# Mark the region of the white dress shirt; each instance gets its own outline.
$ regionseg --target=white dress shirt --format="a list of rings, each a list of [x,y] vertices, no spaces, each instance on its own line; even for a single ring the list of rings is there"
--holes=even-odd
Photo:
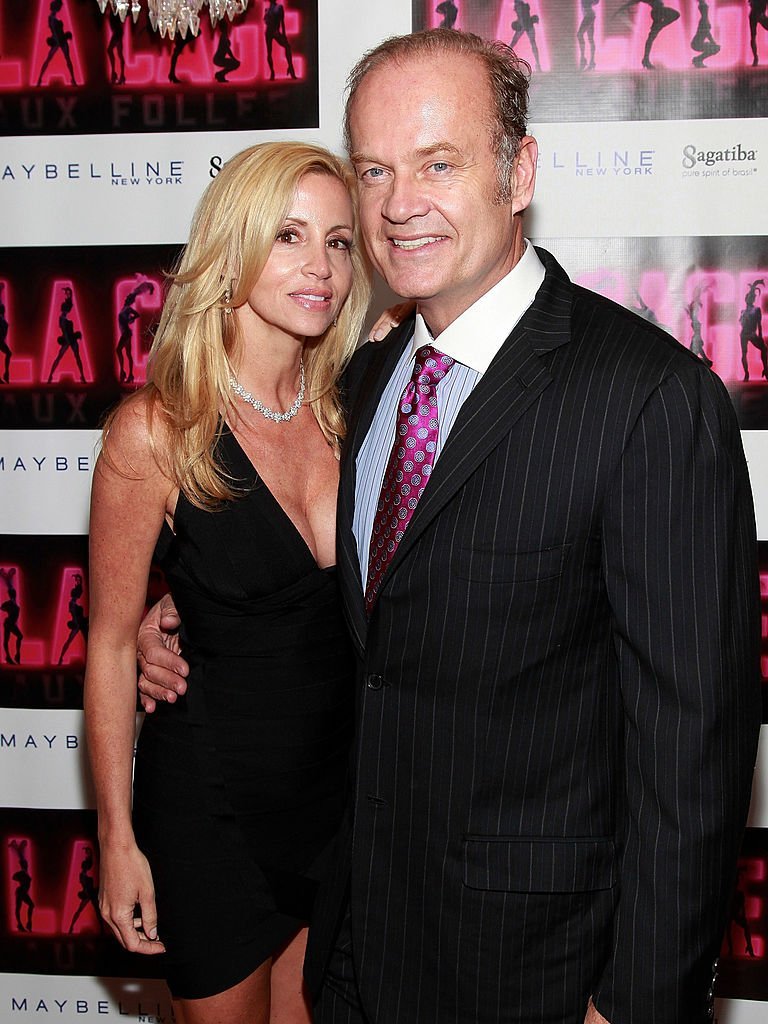
[[[424,345],[434,343],[437,350],[454,358],[455,364],[437,386],[439,433],[435,455],[435,463],[465,400],[486,371],[504,342],[531,304],[544,279],[544,268],[531,244],[527,243],[524,254],[510,272],[451,323],[435,340],[421,314],[416,314],[414,336],[404,350],[383,392],[369,431],[357,455],[355,501],[353,528],[358,550],[362,581],[366,580],[371,536],[383,478],[394,441],[398,401],[411,378],[417,350]]]

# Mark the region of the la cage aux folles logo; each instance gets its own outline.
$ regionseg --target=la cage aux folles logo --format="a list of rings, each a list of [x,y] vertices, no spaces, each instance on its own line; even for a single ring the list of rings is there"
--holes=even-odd
[[[151,29],[144,5],[136,23],[113,14],[109,5],[103,15],[95,0],[4,0],[0,9],[0,132],[9,135],[264,129],[317,127],[318,115],[317,0],[252,0],[245,12],[231,21],[225,17],[212,28],[209,18],[203,18],[198,36],[189,35],[163,39]]]
[[[763,116],[768,60],[768,0],[440,0],[412,0],[414,29],[440,27],[474,32],[509,44],[533,69],[531,96],[532,116],[535,121],[633,120]]]
[[[84,535],[8,535],[0,537],[0,706],[7,708],[82,708],[83,683],[89,632],[88,538]],[[18,473],[37,475],[43,461],[42,455],[22,468],[0,454],[0,479]],[[153,565],[148,584],[146,602],[148,608],[168,590],[161,570]],[[5,742],[0,735],[0,752]]]
[[[72,247],[0,249],[0,428],[98,428],[105,413],[122,395],[145,382],[150,346],[162,306],[166,271],[173,266],[179,246],[108,246],[97,248]]]
[[[87,974],[116,977],[135,976],[137,960],[122,949],[102,920],[98,910],[99,863],[95,811],[9,809],[3,811],[0,821],[0,865],[2,869],[2,885],[0,889],[0,953],[4,971],[45,974]],[[142,977],[157,977],[159,969],[148,962],[156,959],[148,956],[142,964]],[[154,1013],[152,1006],[145,1006],[144,1013]]]

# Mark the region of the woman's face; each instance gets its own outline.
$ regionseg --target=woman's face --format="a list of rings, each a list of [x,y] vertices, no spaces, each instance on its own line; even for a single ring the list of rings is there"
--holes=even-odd
[[[300,180],[286,217],[276,237],[267,262],[245,304],[236,310],[246,334],[250,330],[302,339],[316,337],[324,333],[339,312],[351,289],[353,273],[351,255],[354,221],[353,207],[347,190],[341,181],[328,175],[314,172],[307,174]]]

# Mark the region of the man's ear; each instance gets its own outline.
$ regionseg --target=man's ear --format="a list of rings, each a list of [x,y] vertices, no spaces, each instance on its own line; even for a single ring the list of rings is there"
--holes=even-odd
[[[518,152],[513,165],[512,198],[513,213],[523,212],[530,204],[534,194],[538,154],[538,148],[536,140],[530,136],[525,136],[520,140]]]

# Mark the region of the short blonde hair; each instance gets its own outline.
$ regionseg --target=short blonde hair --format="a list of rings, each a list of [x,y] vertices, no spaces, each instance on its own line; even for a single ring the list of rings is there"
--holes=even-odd
[[[319,146],[284,142],[252,146],[228,160],[206,190],[194,214],[189,239],[175,270],[169,274],[165,304],[150,355],[148,385],[137,394],[148,397],[150,438],[158,437],[153,418],[160,413],[163,420],[162,454],[154,447],[162,469],[197,507],[212,507],[234,496],[232,485],[215,459],[215,449],[221,430],[221,416],[235,411],[229,382],[232,363],[236,363],[242,341],[236,318],[225,311],[244,303],[262,272],[301,178],[312,173],[339,179],[350,194],[356,215],[352,248],[352,289],[334,324],[305,347],[304,357],[308,399],[322,432],[330,444],[338,445],[345,429],[337,382],[356,346],[370,297],[370,271],[360,236],[354,175],[346,162]],[[105,450],[110,423],[109,419],[105,428]]]

